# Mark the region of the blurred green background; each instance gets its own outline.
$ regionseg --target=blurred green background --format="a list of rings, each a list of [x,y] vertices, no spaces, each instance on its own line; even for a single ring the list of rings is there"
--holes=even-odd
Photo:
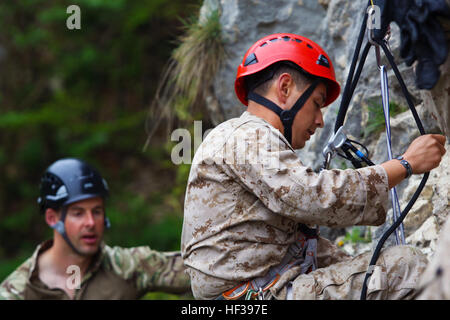
[[[40,177],[48,165],[59,158],[72,156],[83,158],[97,167],[109,183],[112,195],[107,205],[107,212],[113,227],[106,235],[106,242],[110,245],[130,246],[149,245],[154,249],[164,251],[179,250],[182,221],[184,194],[189,165],[175,166],[170,159],[170,145],[163,123],[152,139],[148,148],[142,152],[146,138],[145,121],[163,70],[172,52],[177,45],[176,40],[183,32],[181,19],[197,17],[202,0],[108,0],[52,1],[22,0],[18,1],[1,1],[0,6],[0,276],[1,281],[32,254],[37,244],[52,236],[51,232],[38,212],[36,202]],[[69,30],[66,26],[66,7],[75,3],[81,7],[81,30]],[[145,298],[173,299],[177,296],[155,293]]]

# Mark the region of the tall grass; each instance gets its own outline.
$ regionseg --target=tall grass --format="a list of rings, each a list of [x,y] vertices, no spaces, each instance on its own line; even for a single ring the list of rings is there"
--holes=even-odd
[[[172,128],[175,119],[182,122],[192,121],[194,112],[207,112],[205,104],[205,94],[210,90],[215,76],[223,60],[225,53],[221,36],[220,15],[218,10],[212,12],[201,24],[195,19],[184,21],[185,34],[178,39],[179,45],[173,52],[160,81],[155,97],[150,108],[149,116],[146,123],[148,138],[144,146],[145,151],[153,134],[162,120],[166,121],[168,134]]]

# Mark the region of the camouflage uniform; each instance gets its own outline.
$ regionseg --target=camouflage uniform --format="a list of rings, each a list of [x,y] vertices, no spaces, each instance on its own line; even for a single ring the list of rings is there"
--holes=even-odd
[[[144,246],[133,248],[110,247],[103,244],[101,250],[96,256],[88,271],[81,280],[80,289],[75,290],[74,300],[105,299],[137,299],[150,291],[163,291],[177,293],[189,292],[190,288],[189,278],[184,269],[181,258],[179,253],[171,252],[160,253]],[[39,279],[37,265],[37,258],[44,251],[51,247],[52,239],[38,246],[31,258],[25,261],[20,267],[4,280],[0,287],[0,299],[46,299],[65,300],[70,298],[63,290],[56,288],[49,288]]]
[[[450,255],[448,249],[450,246],[450,220],[447,220],[444,225],[440,233],[440,237],[436,251],[431,261],[427,267],[420,281],[419,290],[417,297],[418,300],[433,299],[441,300],[442,299],[450,299]]]
[[[299,223],[332,227],[345,227],[353,225],[380,225],[385,221],[388,198],[388,187],[386,171],[379,165],[355,170],[325,170],[318,174],[303,165],[283,135],[266,121],[245,111],[241,117],[226,121],[210,132],[195,154],[187,186],[181,249],[183,258],[191,277],[192,289],[195,297],[201,299],[212,299],[237,285],[254,278],[264,276],[272,266],[280,264],[290,245],[303,236],[298,227]],[[363,275],[366,270],[370,256],[366,254],[352,259],[325,238],[319,238],[317,252],[319,269],[308,274],[300,275],[300,269],[297,265],[288,270],[270,290],[270,295],[278,299],[286,299],[286,286],[292,286],[293,298],[353,299],[359,294]],[[409,295],[426,263],[426,258],[417,250],[407,247],[397,247],[383,251],[373,283],[369,289],[369,298],[402,298]]]

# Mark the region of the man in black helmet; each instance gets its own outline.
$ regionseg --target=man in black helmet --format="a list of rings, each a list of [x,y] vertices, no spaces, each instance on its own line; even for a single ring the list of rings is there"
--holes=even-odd
[[[105,214],[105,200],[109,194],[108,185],[95,168],[78,159],[69,158],[58,160],[49,167],[42,177],[38,202],[47,224],[54,229],[53,239],[45,242],[38,246],[33,255],[0,284],[0,299],[136,299],[151,291],[164,291],[176,293],[184,293],[190,290],[189,278],[185,273],[180,254],[176,252],[157,252],[145,246],[133,248],[109,247],[102,242],[104,230],[109,227],[109,221]]]

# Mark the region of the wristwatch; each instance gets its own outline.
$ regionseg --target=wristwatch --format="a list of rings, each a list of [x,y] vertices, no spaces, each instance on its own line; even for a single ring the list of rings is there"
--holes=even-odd
[[[405,168],[407,172],[405,178],[405,179],[410,177],[413,173],[412,168],[408,161],[407,161],[402,157],[404,156],[399,156],[394,159],[400,160],[400,164],[402,164]]]

